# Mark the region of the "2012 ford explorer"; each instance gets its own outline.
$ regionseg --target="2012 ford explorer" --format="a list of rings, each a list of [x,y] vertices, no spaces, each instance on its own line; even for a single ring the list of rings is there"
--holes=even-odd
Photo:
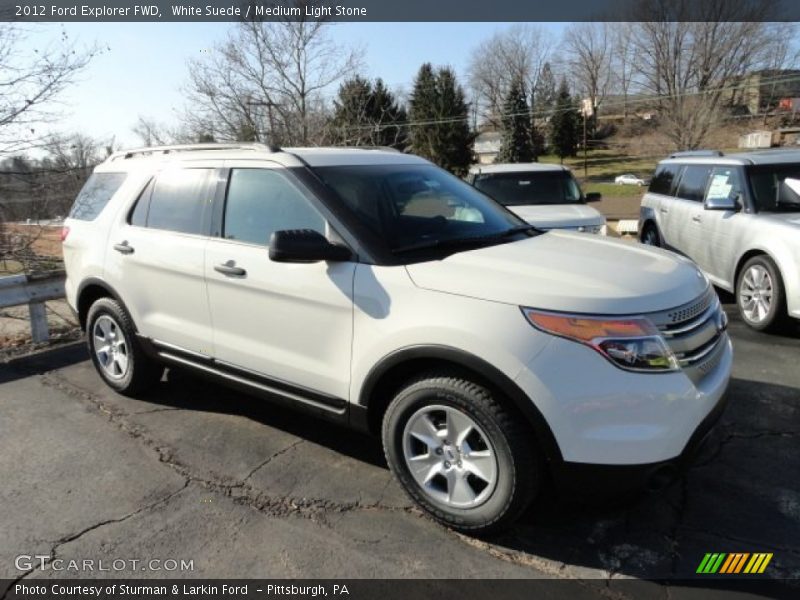
[[[92,360],[104,382],[122,394],[143,394],[159,382],[165,365],[188,368],[269,399],[382,436],[388,464],[410,496],[433,517],[459,531],[484,533],[506,527],[530,504],[549,475],[563,491],[662,485],[691,455],[722,410],[733,357],[724,314],[709,282],[691,262],[666,251],[573,232],[541,232],[464,182],[420,158],[395,152],[348,149],[285,149],[236,144],[154,148],[115,154],[98,166],[77,199],[63,230],[68,299],[86,330]]]

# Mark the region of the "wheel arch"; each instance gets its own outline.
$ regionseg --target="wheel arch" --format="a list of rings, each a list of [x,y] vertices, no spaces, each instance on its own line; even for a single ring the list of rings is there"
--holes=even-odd
[[[112,298],[119,303],[126,312],[130,313],[116,290],[106,282],[98,278],[89,278],[82,282],[79,287],[76,297],[77,311],[81,329],[85,331],[87,323],[86,323],[89,310],[93,303],[100,298],[107,297]],[[136,327],[134,322],[134,328]]]
[[[733,275],[732,285],[734,294],[735,296],[738,292],[739,276],[746,263],[751,259],[758,256],[765,256],[771,260],[775,266],[781,279],[781,283],[783,284],[783,275],[779,261],[769,252],[761,248],[751,248],[741,255],[737,261]]]
[[[455,370],[509,399],[512,408],[518,410],[531,427],[538,443],[548,462],[559,462],[563,460],[558,444],[546,420],[534,403],[513,380],[485,360],[462,350],[446,346],[432,345],[421,345],[403,348],[384,357],[370,370],[360,390],[357,405],[365,421],[362,427],[374,433],[379,431],[383,414],[400,386],[416,374],[441,368]]]

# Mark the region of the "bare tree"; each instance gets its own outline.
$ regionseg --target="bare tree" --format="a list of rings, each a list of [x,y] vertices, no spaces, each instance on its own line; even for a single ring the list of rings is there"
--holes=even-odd
[[[517,24],[506,30],[497,33],[474,49],[471,56],[468,68],[469,85],[474,97],[473,103],[481,118],[496,127],[500,127],[504,101],[514,81],[522,81],[526,89],[535,90],[543,67],[550,56],[553,45],[552,38],[549,33],[536,26],[528,24]]]
[[[650,21],[635,23],[634,47],[637,76],[643,89],[657,97],[660,118],[665,124],[665,133],[678,149],[693,149],[699,147],[712,126],[718,121],[726,100],[731,98],[730,90],[741,81],[742,76],[760,65],[764,47],[776,43],[769,38],[764,20],[767,5],[740,0],[711,0],[701,3],[692,3],[688,0],[645,0],[639,7]]]
[[[59,40],[48,45],[30,50],[30,45],[24,44],[30,32],[17,25],[0,22],[0,151],[4,153],[19,152],[39,144],[43,140],[42,125],[54,121],[57,116],[56,108],[59,97],[66,88],[71,85],[99,51],[96,47],[80,50],[62,29]]]
[[[170,144],[175,139],[175,135],[162,124],[151,118],[139,115],[136,123],[132,128],[132,132],[140,138],[144,146],[154,146]]]
[[[623,118],[627,118],[629,109],[629,98],[634,77],[634,51],[633,28],[629,22],[609,23],[611,41],[611,80],[613,88],[622,95],[622,110]]]
[[[610,29],[607,23],[587,23],[575,23],[566,29],[564,36],[564,50],[566,64],[571,74],[574,85],[578,92],[588,99],[592,109],[592,128],[596,122],[597,108],[602,102],[608,90],[611,80],[611,58],[612,54]]]
[[[332,23],[321,21],[288,21],[241,22],[224,43],[215,48],[207,59],[190,61],[189,71],[187,123],[196,131],[202,131],[219,139],[244,139],[306,145],[315,141],[323,128],[324,120],[318,117],[323,105],[323,94],[331,86],[356,71],[361,59],[361,51],[343,47],[333,42],[327,34]]]

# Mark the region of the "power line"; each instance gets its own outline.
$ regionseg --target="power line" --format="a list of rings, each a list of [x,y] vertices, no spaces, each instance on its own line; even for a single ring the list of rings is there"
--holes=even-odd
[[[638,97],[633,99],[602,103],[601,106],[626,106],[641,104],[657,103],[666,100],[716,94],[732,91],[756,88],[781,83],[791,83],[800,82],[800,75],[793,75],[762,79],[757,83],[749,83],[725,86],[676,94],[664,94]],[[350,130],[376,130],[404,127],[414,127],[456,123],[470,120],[470,115],[440,118],[438,119],[398,121],[385,124],[377,123],[373,124],[340,126],[341,129]],[[499,119],[519,116],[528,116],[532,118],[541,118],[572,111],[578,110],[574,107],[563,109],[555,109],[543,111],[528,111],[512,113],[498,113],[495,117]]]

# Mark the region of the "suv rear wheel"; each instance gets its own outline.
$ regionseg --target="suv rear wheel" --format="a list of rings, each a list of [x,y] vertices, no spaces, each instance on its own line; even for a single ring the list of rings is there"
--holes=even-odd
[[[648,223],[643,230],[641,239],[642,243],[648,245],[656,247],[660,246],[659,234],[656,228],[652,223]]]
[[[428,374],[408,385],[397,394],[386,411],[383,422],[383,441],[387,462],[401,484],[416,503],[435,519],[454,529],[474,534],[487,534],[503,529],[522,513],[535,496],[541,475],[541,464],[531,442],[532,433],[519,422],[488,389],[454,374]]]
[[[767,330],[780,324],[783,320],[786,311],[785,296],[781,277],[776,265],[768,256],[760,255],[747,260],[740,273],[736,289],[737,303],[741,315],[746,324],[757,330]]]
[[[134,395],[145,390],[160,379],[163,372],[163,367],[148,357],[142,350],[136,338],[133,323],[126,311],[112,298],[100,298],[90,306],[87,318],[87,338],[91,358],[98,372],[107,384],[115,390],[126,395]]]

